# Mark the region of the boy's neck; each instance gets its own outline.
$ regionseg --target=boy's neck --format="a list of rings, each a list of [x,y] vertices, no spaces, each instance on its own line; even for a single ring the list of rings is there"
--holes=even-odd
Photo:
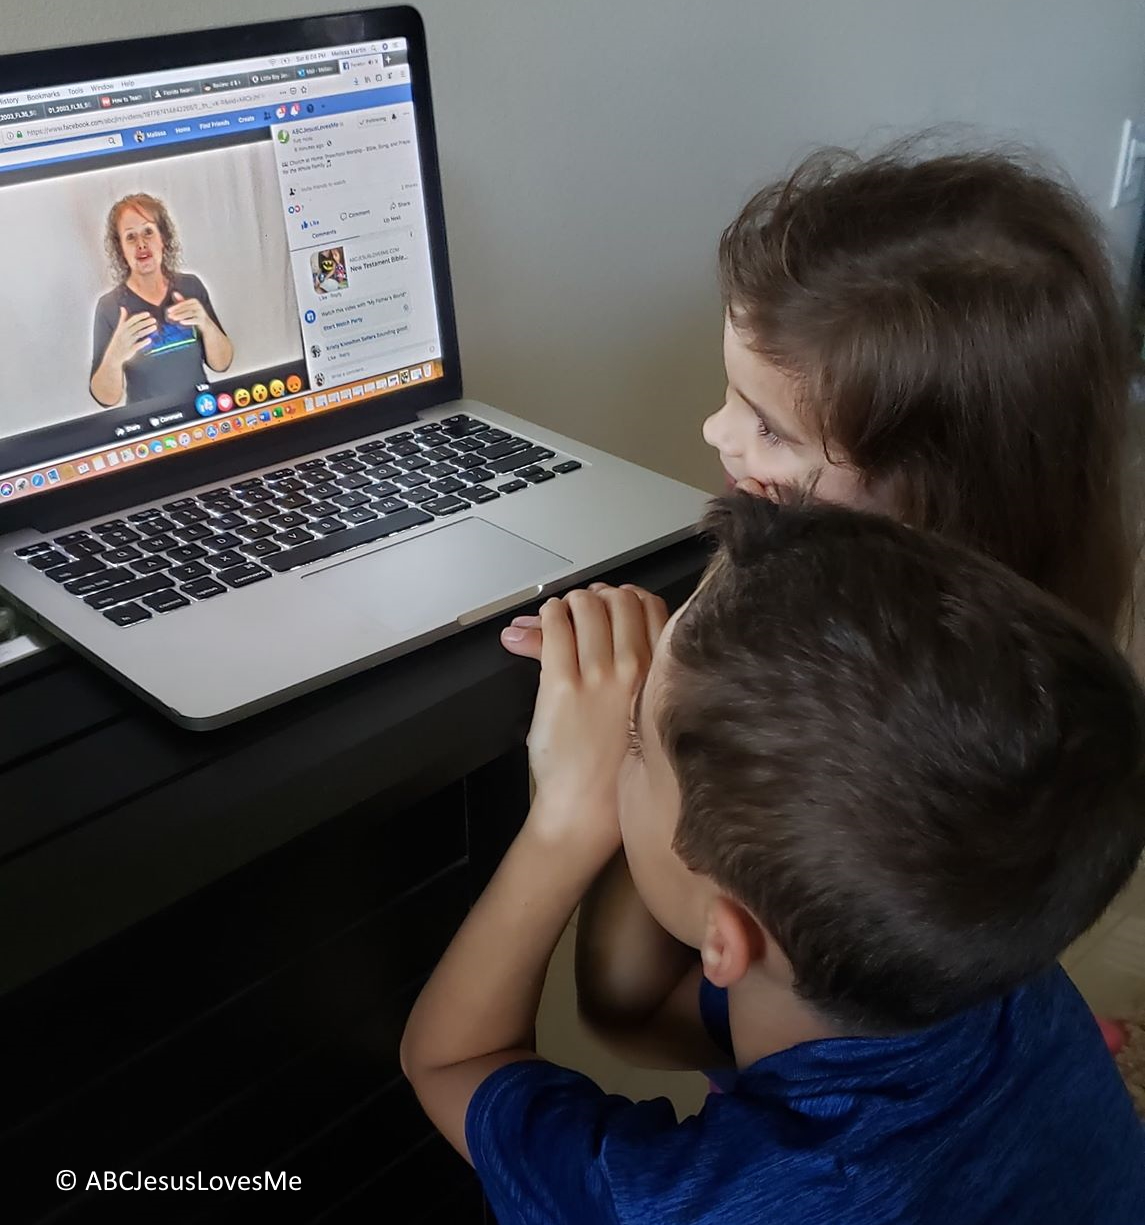
[[[804,1042],[846,1036],[841,1030],[832,1025],[789,989],[749,970],[747,975],[728,990],[729,1019],[736,1064],[741,1071],[761,1059]]]

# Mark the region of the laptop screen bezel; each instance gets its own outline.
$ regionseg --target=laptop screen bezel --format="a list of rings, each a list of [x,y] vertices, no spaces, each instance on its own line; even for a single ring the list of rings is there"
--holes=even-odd
[[[298,420],[285,428],[232,438],[201,450],[167,456],[160,462],[115,472],[75,486],[51,489],[0,508],[0,534],[28,527],[46,530],[104,515],[141,503],[176,496],[181,491],[373,433],[414,418],[418,412],[461,397],[462,384],[424,30],[420,14],[410,6],[347,12],[0,56],[0,78],[8,91],[43,88],[84,80],[96,72],[111,77],[173,69],[392,38],[406,38],[438,319],[443,377],[309,420]]]

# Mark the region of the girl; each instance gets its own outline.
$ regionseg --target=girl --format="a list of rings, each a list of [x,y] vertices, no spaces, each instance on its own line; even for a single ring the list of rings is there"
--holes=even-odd
[[[725,403],[703,425],[704,440],[717,451],[728,482],[761,494],[778,485],[812,486],[818,497],[888,513],[914,526],[947,534],[992,555],[1114,633],[1127,635],[1134,556],[1123,497],[1128,381],[1127,331],[1094,219],[1074,193],[1012,156],[958,153],[919,161],[901,147],[866,161],[835,152],[815,155],[789,178],[759,191],[720,239],[719,270],[724,310]],[[602,878],[578,919],[577,979],[582,1013],[606,1039],[633,1055],[627,1036],[639,1033],[646,1053],[655,1042],[659,1065],[698,1067],[713,1056],[697,1018],[699,970],[693,953],[659,931],[639,905],[621,859]],[[506,649],[539,658],[538,618],[518,617],[501,634]],[[663,619],[654,597],[645,596],[651,614]]]

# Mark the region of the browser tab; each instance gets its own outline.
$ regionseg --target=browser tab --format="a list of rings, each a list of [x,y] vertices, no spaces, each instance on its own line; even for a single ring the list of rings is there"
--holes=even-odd
[[[179,83],[155,86],[151,90],[151,97],[153,101],[160,101],[183,98],[200,94],[200,85],[197,80]]]
[[[94,96],[84,98],[75,98],[64,101],[44,103],[45,116],[50,117],[94,111],[100,109]]]
[[[24,123],[34,119],[44,118],[44,108],[42,104],[29,104],[31,105],[11,107],[0,110],[0,124]]]
[[[239,89],[248,88],[251,83],[249,74],[242,73],[224,77],[218,77],[200,81],[201,90],[203,94]]]
[[[98,98],[99,107],[105,110],[126,106],[142,105],[150,101],[150,93],[146,90],[138,89],[134,90],[125,90],[100,94]]]

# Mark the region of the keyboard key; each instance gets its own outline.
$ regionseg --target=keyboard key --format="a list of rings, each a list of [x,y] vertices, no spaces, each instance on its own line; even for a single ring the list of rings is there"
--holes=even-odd
[[[113,519],[93,526],[90,531],[102,537],[106,531],[115,531],[127,528],[128,525],[125,519]],[[84,534],[81,532],[73,533],[73,536],[78,538]],[[69,538],[64,536],[61,540],[66,540]]]
[[[278,544],[285,547],[293,547],[310,542],[315,537],[308,531],[295,528],[284,532],[280,532],[274,539]]]
[[[151,507],[132,513],[127,516],[128,523],[133,525],[143,523],[155,518],[163,516],[160,508]]]
[[[475,436],[480,438],[484,444],[496,444],[507,440],[513,437],[506,431],[493,427],[488,427]]]
[[[385,440],[379,439],[375,439],[359,445],[356,450],[360,453],[371,453],[380,450],[384,450],[386,446]]]
[[[385,537],[394,533],[434,521],[431,516],[411,507],[402,512],[383,516],[370,522],[278,554],[268,559],[266,564],[276,571],[285,571]]]
[[[370,497],[376,500],[381,498],[394,496],[400,492],[400,488],[391,481],[380,481],[375,483],[366,491]]]
[[[166,555],[175,563],[180,564],[199,560],[207,556],[207,550],[197,544],[190,544],[168,550]]]
[[[213,552],[218,552],[236,548],[241,542],[241,537],[231,532],[222,532],[201,541],[203,546]]]
[[[273,528],[267,523],[245,524],[237,529],[236,534],[245,540],[250,541],[271,536],[273,535]]]
[[[111,546],[93,537],[86,536],[82,539],[74,540],[60,546],[63,551],[76,560],[100,554]]]
[[[432,480],[435,480],[456,475],[460,471],[455,465],[442,462],[439,462],[423,469],[424,474]]]
[[[94,609],[102,610],[175,586],[172,580],[164,574],[156,574],[123,583],[111,588],[84,597],[84,602]]]
[[[167,503],[162,506],[164,510],[170,512],[196,506],[195,498],[185,497]]]
[[[185,596],[174,590],[169,590],[143,597],[142,604],[154,611],[162,613],[172,611],[178,608],[188,606],[191,601]]]
[[[133,563],[130,568],[137,575],[143,576],[161,571],[169,568],[174,564],[164,556],[150,556]]]
[[[526,478],[531,484],[535,484],[554,479],[555,475],[552,471],[542,469],[537,471],[529,473]]]
[[[228,497],[218,499],[210,504],[211,513],[216,515],[216,523],[231,516],[242,509],[244,504],[237,499]]]
[[[451,461],[457,456],[458,452],[450,447],[442,445],[432,447],[424,451],[424,455],[432,461],[437,462],[442,462]]]
[[[360,489],[374,484],[370,477],[354,473],[339,477],[336,483],[343,489],[350,490]]]
[[[263,474],[262,480],[269,482],[276,482],[294,477],[295,473],[292,468],[285,468]]]
[[[461,472],[461,479],[470,484],[481,484],[495,479],[496,474],[489,469],[481,468],[474,468]]]
[[[303,494],[289,493],[273,499],[273,505],[279,509],[288,511],[301,509],[311,504],[311,498]]]
[[[181,583],[204,577],[209,577],[211,571],[203,563],[195,561],[171,568],[168,572],[171,577]]]
[[[312,498],[327,499],[335,496],[342,491],[341,487],[332,480],[311,487],[309,493]]]
[[[341,517],[347,524],[354,525],[362,524],[378,517],[374,510],[364,507],[349,509],[342,512]]]
[[[525,450],[487,464],[495,473],[505,473],[524,467],[534,465],[546,458],[551,458],[554,453],[544,448],[536,447],[531,447]]]
[[[306,517],[296,512],[289,512],[291,513],[282,514],[269,521],[278,531],[299,527],[305,525],[307,521]]]
[[[433,499],[439,496],[435,490],[428,486],[417,488],[404,492],[403,496],[406,502],[417,505]]]
[[[332,500],[340,507],[348,509],[368,504],[369,500],[365,495],[358,493],[351,492],[338,494]]]
[[[404,490],[409,490],[428,483],[427,478],[423,475],[419,473],[409,473],[401,475],[396,478],[394,483]]]
[[[179,547],[179,541],[169,534],[165,533],[152,537],[141,542],[139,546],[143,551],[152,554],[156,554]]]
[[[582,466],[580,462],[576,460],[568,460],[554,466],[552,471],[559,474],[566,474],[580,469]]]
[[[118,607],[114,607],[104,612],[104,616],[118,626],[125,627],[150,619],[151,613],[137,603],[130,603]]]
[[[281,481],[277,484],[277,489],[282,493],[287,494],[304,492],[308,487],[306,482],[295,476],[289,479]]]
[[[217,530],[230,531],[246,521],[241,515],[233,512],[227,512],[216,517],[213,521],[212,526]]]
[[[454,461],[457,467],[464,470],[484,467],[485,462],[480,456],[475,453],[468,453],[460,456]]]
[[[186,543],[195,543],[213,535],[210,527],[203,523],[199,522],[176,528],[170,533]]]
[[[339,474],[350,475],[362,472],[366,468],[366,464],[355,456],[351,455],[351,457],[330,462],[329,467]]]
[[[462,415],[461,417],[446,419],[441,426],[442,431],[450,437],[460,439],[469,434],[476,433],[488,428],[485,424]]]
[[[176,526],[170,518],[160,514],[159,514],[135,524],[136,529],[148,537],[154,536],[169,531]]]
[[[402,458],[412,456],[418,454],[418,447],[411,441],[401,441],[395,442],[393,438],[388,439],[390,453],[396,458]]]
[[[51,551],[52,546],[46,542],[37,542],[31,545],[23,547],[14,551],[15,556],[24,559],[32,556],[37,553]]]
[[[227,590],[226,586],[212,579],[200,579],[184,586],[181,591],[197,600],[203,600],[223,593]]]
[[[528,487],[526,481],[518,479],[514,479],[497,486],[499,493],[510,494]]]
[[[310,472],[319,469],[324,469],[326,465],[326,460],[322,457],[318,457],[303,461],[297,464],[296,467],[299,472]]]
[[[255,477],[244,479],[233,483],[230,487],[232,491],[237,491],[256,490],[265,488],[262,478]]]
[[[322,468],[300,473],[300,477],[306,486],[311,489],[315,486],[329,482],[333,480],[337,474],[328,469],[323,464]]]
[[[495,491],[483,485],[478,485],[462,490],[459,496],[475,503],[484,503],[499,498],[500,495]]]
[[[466,487],[463,482],[454,478],[446,478],[433,482],[431,487],[440,494],[444,495],[456,493]]]
[[[43,572],[47,577],[58,583],[63,583],[92,574],[103,572],[106,568],[100,561],[88,558],[71,561],[53,567]]]
[[[58,550],[50,549],[45,551],[40,551],[27,558],[29,564],[38,570],[45,571],[54,567],[64,565],[73,560],[68,553]]]
[[[122,548],[105,551],[99,559],[105,564],[116,566],[143,559],[144,555],[140,550],[132,546],[127,546]]]
[[[258,521],[271,518],[280,513],[282,508],[271,502],[252,504],[246,508],[244,513],[247,520]]]
[[[70,593],[81,597],[101,591],[131,580],[136,577],[130,570],[122,569],[110,569],[101,571],[74,579],[64,584],[64,589]]]
[[[244,564],[245,559],[240,553],[234,550],[228,550],[206,558],[204,564],[216,571]]]
[[[201,523],[209,518],[209,513],[198,505],[194,505],[171,512],[170,518],[179,524],[184,526]]]
[[[437,515],[448,515],[467,508],[469,504],[461,498],[447,496],[434,499],[422,504],[422,509],[429,511]]]
[[[485,463],[501,459],[515,453],[529,449],[529,443],[524,439],[506,436],[506,440],[483,446],[481,450],[473,454],[479,455]]]
[[[482,445],[478,439],[468,438],[463,437],[451,440],[450,445],[456,452],[473,452],[481,449]]]
[[[251,558],[261,558],[280,551],[281,546],[272,539],[262,539],[240,546],[239,552]]]
[[[325,457],[328,464],[356,458],[354,449],[345,449],[328,455]]]
[[[119,547],[137,543],[143,539],[139,532],[127,527],[110,529],[97,533],[107,547]]]
[[[319,501],[303,509],[301,513],[305,514],[309,518],[318,518],[329,517],[337,514],[341,508],[337,505],[328,501]]]
[[[539,465],[531,465],[517,471],[517,476],[527,480],[543,470]]]
[[[200,503],[212,506],[217,501],[228,499],[230,495],[229,489],[225,487],[219,487],[202,493],[197,496]]]
[[[387,514],[406,509],[406,503],[395,497],[391,496],[375,500],[371,508],[382,514]]]
[[[395,457],[395,466],[401,470],[410,471],[417,471],[427,467],[432,463],[429,459],[421,455],[413,455],[406,457]]]
[[[273,496],[273,492],[268,486],[261,484],[235,491],[235,498],[246,508],[266,501]]]
[[[338,519],[326,517],[311,521],[309,526],[312,532],[316,532],[324,537],[346,529],[346,524]]]
[[[270,577],[270,572],[250,561],[243,564],[226,570],[219,571],[215,577],[233,588],[240,588]]]
[[[400,474],[401,469],[389,463],[387,458],[387,462],[382,462],[372,463],[368,466],[372,476],[376,479],[389,479]]]

